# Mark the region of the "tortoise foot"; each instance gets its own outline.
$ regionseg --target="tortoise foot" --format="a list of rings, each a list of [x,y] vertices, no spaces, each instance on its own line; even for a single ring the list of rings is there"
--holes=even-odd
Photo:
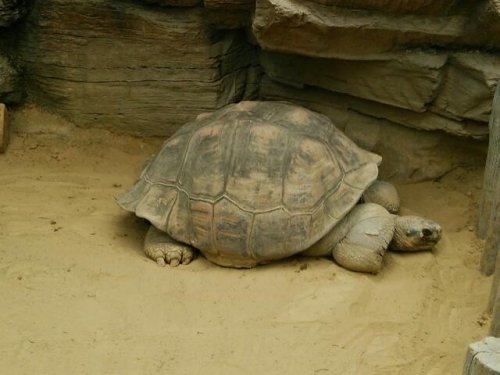
[[[163,266],[168,264],[172,267],[176,267],[180,264],[185,265],[189,264],[193,260],[195,253],[194,249],[187,245],[177,242],[165,233],[160,231],[151,225],[146,236],[144,244],[144,252],[152,259],[156,261],[158,265]]]
[[[190,264],[194,257],[194,251],[190,248],[172,248],[172,246],[166,247],[162,249],[156,249],[155,254],[152,258],[156,260],[157,264],[161,266],[168,264],[172,267],[176,267],[180,264],[185,265]],[[145,250],[146,254],[149,252]]]

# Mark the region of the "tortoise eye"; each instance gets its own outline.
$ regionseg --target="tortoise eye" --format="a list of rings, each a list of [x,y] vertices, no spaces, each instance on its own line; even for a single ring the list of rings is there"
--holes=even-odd
[[[414,236],[418,234],[418,231],[414,229],[409,229],[406,231],[406,235],[409,236]]]
[[[432,235],[432,231],[431,230],[426,228],[427,229],[423,229],[422,232],[424,236],[430,236]]]

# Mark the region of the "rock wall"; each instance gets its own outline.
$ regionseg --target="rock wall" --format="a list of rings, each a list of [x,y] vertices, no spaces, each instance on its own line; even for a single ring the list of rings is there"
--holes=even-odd
[[[28,9],[26,0],[0,0],[0,27],[6,27],[11,25],[17,21],[21,18],[26,14]]]
[[[10,44],[5,34],[9,34],[7,27],[12,25],[26,14],[27,10],[27,5],[25,0],[0,0],[0,102],[11,104],[16,104],[21,102],[23,98],[23,91],[20,72],[18,68],[14,64],[12,57],[12,53],[10,50]]]
[[[254,48],[246,43],[242,32],[236,31],[223,33],[217,32],[205,23],[203,8],[156,8],[124,1],[86,0],[68,2],[63,0],[46,0],[37,2],[31,13],[19,44],[20,58],[25,69],[28,95],[37,103],[56,110],[78,124],[110,127],[126,132],[147,135],[168,135],[199,112],[209,111],[248,96],[249,70],[256,61]]]
[[[0,36],[10,27],[9,41],[15,38],[14,48],[0,50],[0,101],[20,102],[25,92],[29,100],[61,114],[79,125],[105,127],[128,133],[169,136],[181,125],[201,112],[214,110],[228,103],[251,98],[292,101],[327,114],[358,143],[385,156],[383,175],[403,180],[435,178],[457,166],[482,163],[488,135],[488,122],[494,90],[500,77],[500,7],[497,0],[73,0],[32,0],[28,15],[19,21],[26,12],[28,1],[4,0],[0,5]]]
[[[23,97],[23,91],[20,73],[13,65],[7,54],[2,54],[0,51],[0,102],[8,104],[16,104],[21,102]]]
[[[260,86],[260,98],[272,100],[289,100],[327,114],[353,139],[362,146],[385,156],[382,175],[401,180],[436,178],[455,166],[484,162],[484,142],[488,137],[488,123],[495,86],[500,78],[500,56],[497,51],[499,45],[497,40],[480,31],[483,26],[490,34],[498,25],[498,3],[494,1],[439,1],[411,0],[407,1],[359,0],[257,0],[252,30],[257,42],[261,47],[260,59],[265,75]]]

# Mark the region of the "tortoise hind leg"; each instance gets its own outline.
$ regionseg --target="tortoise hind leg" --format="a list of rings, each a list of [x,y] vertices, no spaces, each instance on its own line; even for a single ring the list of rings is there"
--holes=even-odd
[[[190,263],[194,256],[194,252],[193,248],[185,244],[179,242],[175,240],[166,233],[159,230],[152,225],[151,225],[146,235],[144,242],[144,251],[146,255],[157,262],[161,266],[165,266],[166,263],[174,267],[180,264],[186,265]]]

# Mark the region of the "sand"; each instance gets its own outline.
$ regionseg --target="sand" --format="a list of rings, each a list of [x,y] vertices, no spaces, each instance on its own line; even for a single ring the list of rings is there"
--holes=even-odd
[[[0,155],[0,374],[395,374],[460,374],[468,343],[485,337],[489,323],[485,312],[491,280],[478,274],[481,245],[472,232],[483,171],[456,169],[438,181],[398,186],[405,209],[427,216],[441,223],[444,229],[444,239],[433,252],[410,254],[388,254],[383,272],[375,276],[351,272],[341,268],[328,259],[294,258],[248,270],[224,269],[199,257],[191,265],[174,268],[161,268],[142,254],[141,245],[147,225],[119,208],[113,197],[132,185],[143,163],[162,143],[162,139],[141,139],[113,134],[103,130],[78,129],[53,116],[29,108],[15,113],[11,141],[7,153]]]

